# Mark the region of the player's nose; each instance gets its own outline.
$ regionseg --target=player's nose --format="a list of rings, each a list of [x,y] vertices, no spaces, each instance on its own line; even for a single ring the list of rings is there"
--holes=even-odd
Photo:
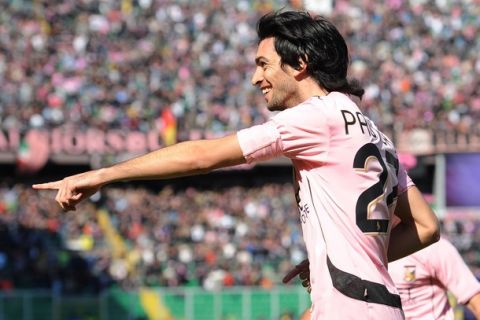
[[[263,79],[263,70],[259,67],[257,66],[255,69],[255,71],[251,79],[251,81],[252,85],[256,86],[260,86],[259,85]]]

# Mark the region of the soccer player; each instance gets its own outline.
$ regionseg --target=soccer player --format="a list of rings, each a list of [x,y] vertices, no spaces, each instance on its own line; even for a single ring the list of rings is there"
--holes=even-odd
[[[400,294],[406,319],[449,319],[454,320],[454,313],[447,296],[447,291],[451,292],[459,303],[467,306],[477,319],[480,319],[480,284],[463,260],[454,246],[442,237],[438,242],[407,257],[389,263],[389,272]]]
[[[266,160],[282,156],[290,158],[294,167],[295,193],[312,273],[310,278],[313,319],[358,319],[359,314],[364,319],[403,319],[400,298],[387,271],[387,261],[405,256],[438,240],[439,232],[438,221],[419,191],[399,164],[394,146],[361,111],[352,98],[362,96],[364,91],[358,84],[347,80],[349,57],[346,42],[334,25],[322,17],[294,11],[279,11],[265,15],[258,21],[257,30],[259,40],[252,83],[263,92],[269,111],[280,111],[267,122],[218,139],[188,141],[169,146],[112,166],[70,176],[58,181],[34,185],[36,189],[57,189],[56,200],[64,210],[73,210],[80,201],[92,195],[105,185],[118,181],[141,179],[165,179],[208,172],[223,167]],[[391,232],[391,216],[395,208],[400,214],[401,223]]]

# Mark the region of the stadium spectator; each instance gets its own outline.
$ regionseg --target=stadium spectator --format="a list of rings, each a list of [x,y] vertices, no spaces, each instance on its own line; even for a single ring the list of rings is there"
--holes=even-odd
[[[257,29],[259,40],[255,61],[257,65],[251,83],[261,89],[270,111],[280,111],[270,121],[221,138],[180,143],[112,166],[67,177],[58,181],[34,185],[35,189],[57,189],[56,201],[65,211],[74,210],[79,202],[93,195],[104,185],[122,180],[151,179],[164,179],[208,172],[217,168],[270,159],[284,155],[291,159],[295,170],[295,189],[305,241],[314,272],[311,276],[312,290],[313,318],[348,317],[362,313],[368,318],[403,319],[401,305],[386,268],[387,261],[405,256],[438,240],[438,221],[428,205],[398,162],[393,144],[360,111],[355,103],[349,96],[362,97],[364,92],[357,83],[346,80],[349,57],[346,43],[334,25],[324,18],[294,11],[266,13],[259,21]],[[401,222],[390,235],[390,219],[396,203]]]

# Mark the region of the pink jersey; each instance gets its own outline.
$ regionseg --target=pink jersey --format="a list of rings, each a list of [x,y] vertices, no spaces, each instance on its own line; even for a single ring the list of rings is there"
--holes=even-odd
[[[281,156],[289,157],[294,165],[296,197],[311,270],[310,276],[313,319],[359,319],[359,313],[362,319],[403,319],[403,314],[399,308],[400,298],[387,270],[387,251],[396,196],[413,184],[403,168],[399,166],[394,146],[359,109],[349,97],[339,92],[333,92],[326,96],[311,98],[297,106],[280,112],[264,124],[239,131],[237,136],[244,155],[249,163]]]
[[[460,304],[466,304],[476,293],[480,292],[480,284],[464,262],[459,254],[452,244],[442,238],[438,242],[411,255],[393,262],[389,264],[389,271],[401,295],[404,312],[407,319],[454,319],[454,314],[447,297],[447,291],[451,292]]]

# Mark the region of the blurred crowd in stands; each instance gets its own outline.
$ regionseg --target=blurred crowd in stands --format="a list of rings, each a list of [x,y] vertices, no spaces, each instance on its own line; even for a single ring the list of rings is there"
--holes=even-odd
[[[161,128],[161,113],[168,108],[175,116],[178,140],[217,136],[265,121],[269,116],[260,93],[250,84],[256,47],[255,23],[261,15],[275,8],[298,5],[302,1],[236,0],[120,0],[16,0],[0,2],[0,129],[72,127],[147,131]],[[0,289],[31,287],[49,287],[60,292],[97,292],[115,283],[129,289],[144,285],[201,285],[209,289],[235,285],[259,285],[267,288],[278,283],[287,270],[306,257],[296,207],[289,184],[269,184],[256,188],[234,187],[221,190],[175,189],[167,187],[156,191],[132,186],[106,189],[72,213],[63,214],[49,196],[32,190],[26,185],[0,186]],[[332,18],[346,38],[351,50],[351,76],[360,80],[366,90],[361,108],[390,135],[425,127],[441,135],[453,133],[480,136],[480,4],[478,0],[395,0],[381,1],[339,0],[333,2]],[[465,258],[478,274],[480,266],[478,247],[480,240],[479,221],[449,223],[447,230],[460,246]]]
[[[48,128],[68,125],[77,127],[112,128],[147,131],[161,126],[159,119],[163,109],[171,109],[177,120],[179,140],[220,135],[264,121],[269,115],[264,106],[263,96],[250,84],[256,46],[255,22],[263,13],[282,7],[302,8],[302,1],[258,0],[195,1],[191,0],[55,0],[14,0],[0,3],[0,122],[3,129],[11,127]],[[407,132],[415,128],[428,128],[439,134],[455,133],[478,137],[480,132],[480,69],[479,46],[480,6],[477,0],[394,0],[382,1],[338,0],[332,2],[332,13],[328,16],[336,23],[349,44],[351,52],[351,76],[358,78],[367,90],[361,107],[389,133]]]
[[[297,210],[290,184],[271,183],[260,187],[248,188],[236,186],[217,190],[199,190],[192,187],[174,192],[174,188],[167,186],[156,192],[143,187],[109,188],[94,196],[90,202],[80,205],[75,212],[63,213],[51,199],[51,194],[34,191],[27,185],[3,186],[0,191],[0,282],[3,288],[46,287],[63,292],[95,292],[116,283],[125,288],[137,288],[141,286],[157,286],[200,285],[211,290],[225,286],[248,285],[269,288],[281,282],[281,277],[297,263],[306,258]]]

